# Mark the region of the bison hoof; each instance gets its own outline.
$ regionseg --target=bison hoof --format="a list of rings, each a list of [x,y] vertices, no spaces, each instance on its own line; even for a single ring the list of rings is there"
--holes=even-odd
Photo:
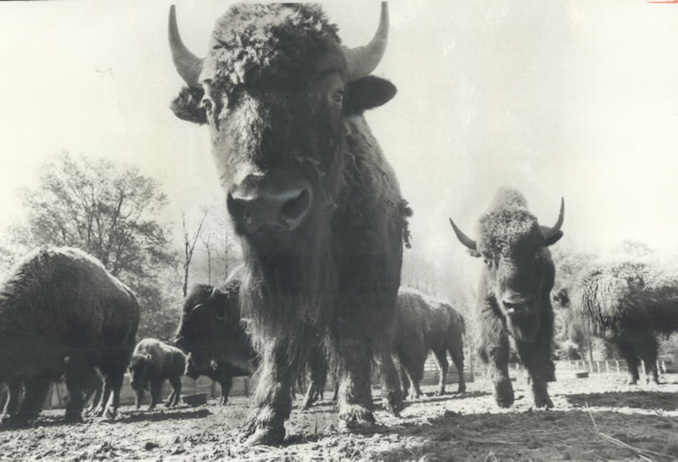
[[[66,413],[65,418],[66,423],[72,423],[70,424],[77,423],[81,423],[85,421],[80,413],[72,412],[73,413],[69,412],[70,413]]]
[[[466,387],[464,386],[459,386],[457,392],[458,393],[465,393],[466,391]]]
[[[513,404],[514,400],[514,392],[510,380],[504,380],[495,384],[495,398],[496,402],[500,407],[504,408],[508,408]]]
[[[347,408],[339,413],[340,424],[339,425],[341,431],[353,431],[365,429],[373,427],[376,423],[373,413],[369,410],[361,406],[355,405],[347,406]]]
[[[256,428],[252,434],[245,440],[244,445],[250,447],[259,445],[274,446],[282,444],[285,436],[284,426],[280,426],[279,428],[265,427]]]
[[[550,409],[554,407],[554,405],[550,397],[546,396],[541,396],[543,397],[535,397],[534,402],[536,408]]]

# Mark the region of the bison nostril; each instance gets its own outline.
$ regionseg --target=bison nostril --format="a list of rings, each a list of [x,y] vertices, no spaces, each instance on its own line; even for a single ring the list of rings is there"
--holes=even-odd
[[[306,214],[310,207],[311,203],[311,193],[308,188],[304,188],[294,197],[286,201],[281,208],[281,215],[284,221],[292,228],[297,227]]]

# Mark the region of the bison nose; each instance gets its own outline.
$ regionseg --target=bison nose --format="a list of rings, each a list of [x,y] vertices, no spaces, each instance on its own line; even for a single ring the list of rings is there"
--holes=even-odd
[[[229,194],[227,201],[228,211],[242,231],[246,233],[252,233],[260,231],[267,232],[286,232],[291,231],[299,227],[308,213],[312,202],[312,194],[309,187],[303,186],[280,190],[266,190],[258,191],[254,194],[244,191],[235,191]]]
[[[506,312],[509,316],[519,316],[528,313],[532,305],[534,298],[530,296],[511,295],[506,297],[502,301],[502,303]]]

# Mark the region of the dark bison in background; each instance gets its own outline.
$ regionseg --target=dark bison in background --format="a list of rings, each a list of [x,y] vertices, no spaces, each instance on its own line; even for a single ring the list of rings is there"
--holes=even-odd
[[[134,346],[139,317],[139,306],[132,291],[105,270],[101,263],[79,250],[70,248],[42,248],[26,256],[12,271],[0,289],[0,380],[8,383],[10,394],[8,405],[11,422],[19,424],[38,417],[51,382],[64,376],[70,397],[66,409],[66,420],[79,420],[95,368],[99,370],[104,379],[104,388],[99,411],[114,415],[117,411],[124,374]],[[25,389],[24,401],[18,406],[18,393],[22,383]]]
[[[259,356],[254,349],[245,328],[245,321],[241,319],[239,300],[240,281],[232,278],[222,290],[209,285],[196,285],[186,297],[175,344],[189,355],[186,375],[194,379],[203,374],[220,383],[222,394],[221,400],[224,405],[227,401],[232,384],[233,377],[250,376],[255,372],[259,363]]]
[[[401,378],[403,382],[403,393],[407,395],[410,380],[413,386],[413,397],[417,398],[423,396],[419,386],[424,374],[424,366],[429,350],[433,351],[441,372],[438,393],[445,394],[445,382],[449,365],[447,358],[448,351],[459,374],[458,393],[464,393],[466,388],[463,374],[464,366],[463,337],[465,330],[464,318],[447,302],[436,300],[412,289],[400,289],[397,301],[397,323],[394,347],[394,352],[401,366]]]
[[[139,409],[145,391],[150,389],[151,399],[149,410],[153,409],[159,400],[164,382],[168,379],[172,387],[172,391],[166,402],[167,407],[178,405],[181,393],[181,378],[186,368],[186,357],[180,349],[153,338],[147,338],[140,341],[136,346],[131,358],[129,368],[131,379],[130,385],[136,391],[136,408]]]
[[[318,4],[241,4],[231,7],[215,24],[207,56],[202,60],[186,49],[179,36],[173,7],[170,12],[170,40],[174,64],[187,85],[172,104],[176,116],[210,126],[213,156],[233,226],[241,244],[245,269],[240,292],[244,316],[252,318],[253,341],[262,356],[261,375],[253,400],[254,408],[245,431],[251,444],[278,444],[285,438],[284,422],[290,415],[292,404],[290,389],[299,370],[307,365],[307,339],[326,337],[328,350],[336,354],[340,378],[339,417],[347,429],[374,423],[370,380],[373,358],[378,357],[385,372],[382,394],[388,407],[395,412],[402,404],[398,375],[389,352],[392,341],[395,302],[400,280],[403,239],[407,235],[406,220],[410,212],[401,196],[395,174],[382,153],[363,116],[364,111],[384,104],[396,94],[393,84],[369,74],[378,66],[385,50],[388,27],[387,7],[382,3],[381,22],[373,39],[365,46],[349,49],[341,45],[337,27],[329,22]]]
[[[638,366],[642,358],[647,379],[658,383],[657,359],[658,353],[658,335],[667,336],[678,331],[678,270],[653,261],[625,258],[610,260],[600,260],[593,262],[577,276],[570,289],[564,289],[553,295],[557,306],[572,309],[573,320],[586,332],[613,344],[628,364],[629,383],[636,384],[639,378]]]
[[[520,358],[528,371],[531,380],[535,407],[553,407],[552,402],[548,394],[547,382],[555,379],[551,351],[554,318],[550,295],[554,284],[555,270],[548,248],[563,236],[561,229],[564,215],[564,205],[562,201],[557,223],[551,228],[540,226],[536,218],[527,208],[527,203],[521,192],[508,188],[499,188],[491,207],[479,220],[477,242],[468,237],[450,220],[456,236],[473,257],[482,257],[484,262],[478,289],[477,313],[479,317],[480,337],[479,354],[484,363],[488,364],[495,389],[495,399],[499,406],[508,407],[514,402],[514,394],[508,372],[509,348],[509,335],[513,337]]]

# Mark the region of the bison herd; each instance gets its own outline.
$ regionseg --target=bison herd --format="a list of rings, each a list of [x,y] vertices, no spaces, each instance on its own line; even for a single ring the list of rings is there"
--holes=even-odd
[[[116,415],[124,373],[128,369],[139,408],[145,390],[150,390],[150,409],[156,405],[165,379],[174,388],[166,405],[177,405],[181,392],[181,376],[206,376],[220,384],[225,404],[235,377],[257,375],[251,412],[244,429],[247,444],[280,444],[285,436],[285,423],[292,410],[292,391],[301,376],[311,375],[306,407],[322,392],[329,374],[333,376],[341,425],[348,430],[373,425],[372,379],[378,375],[384,408],[398,415],[407,396],[420,397],[425,360],[432,351],[441,371],[438,393],[444,394],[449,354],[459,374],[458,392],[464,393],[464,340],[466,321],[450,303],[401,287],[401,264],[411,211],[401,195],[396,177],[367,124],[363,112],[387,103],[397,92],[393,84],[372,74],[386,50],[389,12],[383,2],[380,23],[370,43],[352,49],[342,45],[337,29],[316,4],[245,4],[232,7],[216,23],[206,57],[197,57],[181,42],[174,7],[170,10],[169,37],[174,64],[186,85],[171,105],[179,118],[209,126],[213,157],[233,229],[242,250],[240,266],[221,286],[198,285],[186,296],[174,345],[148,338],[136,343],[140,309],[133,292],[90,256],[71,248],[42,248],[20,261],[0,289],[0,380],[9,389],[3,417],[15,426],[37,418],[51,381],[64,379],[70,395],[65,418],[79,421],[88,397],[95,394],[95,415]],[[515,397],[508,371],[511,343],[529,374],[535,407],[553,407],[546,385],[555,378],[552,348],[554,316],[551,296],[556,271],[548,249],[563,236],[564,203],[553,227],[541,225],[518,190],[503,187],[478,222],[474,240],[450,220],[455,235],[471,256],[483,259],[474,314],[478,321],[479,356],[487,366],[498,406],[511,407]],[[585,329],[618,345],[629,364],[632,382],[638,381],[638,357],[643,359],[650,375],[656,380],[657,334],[677,331],[678,279],[645,277],[655,269],[619,263],[596,266],[570,289],[557,292],[555,304],[575,311]]]

